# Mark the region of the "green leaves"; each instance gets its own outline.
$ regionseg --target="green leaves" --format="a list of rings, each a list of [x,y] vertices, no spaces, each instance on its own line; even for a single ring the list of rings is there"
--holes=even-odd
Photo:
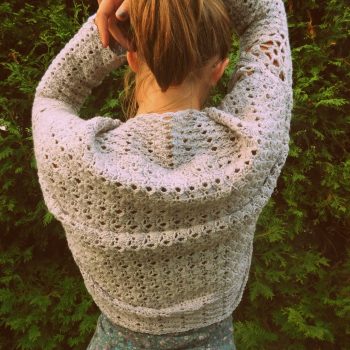
[[[264,348],[271,342],[274,342],[278,340],[278,336],[272,332],[262,327],[259,323],[251,321],[241,322],[242,321],[235,322],[234,318],[234,338],[236,344],[244,344],[244,349],[249,350],[256,350]]]
[[[243,300],[234,312],[235,341],[238,349],[298,350],[309,349],[347,349],[350,330],[350,294],[349,279],[350,263],[349,238],[350,196],[350,108],[349,104],[350,78],[349,32],[350,10],[345,0],[294,0],[285,2],[288,15],[293,61],[293,81],[294,99],[289,156],[280,177],[272,198],[261,214],[257,227],[251,270]],[[35,88],[50,62],[86,19],[97,5],[95,1],[64,2],[57,0],[20,1],[8,0],[0,4],[0,190],[0,348],[7,349],[54,350],[85,349],[93,334],[99,312],[85,288],[81,276],[68,248],[63,229],[44,204],[38,181],[31,134],[31,107]],[[121,67],[106,78],[85,103],[81,116],[87,118],[97,115],[109,115],[115,118],[122,116],[120,100],[125,68]],[[237,62],[239,45],[238,38],[234,37],[228,69],[208,100],[208,105],[218,105],[226,91],[226,87]]]
[[[283,310],[283,314],[287,315],[287,320],[288,326],[290,330],[300,334],[306,338],[329,341],[334,343],[334,338],[328,327],[326,323],[321,321],[322,320],[317,320],[317,316],[315,315],[303,305],[299,305],[295,307],[287,307]]]
[[[265,299],[272,300],[274,295],[274,294],[271,288],[267,285],[256,281],[252,283],[249,290],[250,294],[250,301],[255,301],[258,296],[262,296]]]

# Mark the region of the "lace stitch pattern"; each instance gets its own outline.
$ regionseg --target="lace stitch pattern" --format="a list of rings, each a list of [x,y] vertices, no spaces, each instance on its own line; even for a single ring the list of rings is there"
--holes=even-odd
[[[87,289],[98,306],[111,321],[134,331],[158,334],[181,332],[210,325],[229,317],[240,302],[248,279],[256,223],[262,209],[270,198],[288,154],[289,131],[292,106],[292,66],[286,14],[282,0],[225,0],[232,19],[232,24],[240,39],[239,59],[225,96],[218,107],[209,107],[200,111],[192,109],[172,113],[140,115],[125,122],[107,117],[97,116],[85,121],[77,115],[85,99],[110,71],[125,63],[125,49],[118,47],[113,50],[102,48],[92,16],[54,59],[37,87],[32,116],[33,141],[39,180],[47,207],[64,226],[69,247],[84,279]]]

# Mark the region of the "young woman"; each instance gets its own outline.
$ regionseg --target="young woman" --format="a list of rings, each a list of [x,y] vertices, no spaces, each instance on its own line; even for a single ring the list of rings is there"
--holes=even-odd
[[[252,255],[255,226],[260,213],[272,194],[288,153],[289,131],[292,106],[292,66],[286,14],[283,0],[119,0],[102,0],[97,15],[91,16],[53,61],[38,85],[33,106],[32,122],[34,146],[39,180],[47,207],[63,225],[69,247],[82,275],[86,288],[102,312],[88,349],[234,349],[232,315],[241,300],[248,278]],[[132,103],[127,112],[127,121],[99,116],[86,120],[79,117],[79,111],[85,99],[110,71],[125,63],[129,64],[131,74],[135,76],[135,88],[126,85]],[[232,29],[240,36],[239,58],[225,97],[218,107],[203,107],[211,88],[217,84],[227,65]],[[114,12],[120,7],[126,11],[125,21],[115,19]],[[125,31],[128,21],[130,32]]]

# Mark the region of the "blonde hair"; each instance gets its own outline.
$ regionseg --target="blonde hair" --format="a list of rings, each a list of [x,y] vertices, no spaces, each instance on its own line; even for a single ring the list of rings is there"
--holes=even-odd
[[[202,69],[211,58],[218,56],[224,60],[228,55],[231,45],[232,32],[229,14],[222,0],[130,0],[129,14],[130,18],[130,27],[127,35],[140,60],[146,64],[162,91],[165,92],[171,86],[179,85],[188,77],[199,78]],[[124,80],[124,91],[122,97],[122,107],[127,119],[134,117],[137,111],[136,91],[140,88],[140,83],[137,83],[136,74],[128,67]]]

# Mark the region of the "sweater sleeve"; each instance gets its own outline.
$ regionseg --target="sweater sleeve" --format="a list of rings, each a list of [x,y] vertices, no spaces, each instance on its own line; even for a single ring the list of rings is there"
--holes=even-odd
[[[90,95],[93,88],[99,85],[110,72],[126,62],[125,57],[126,50],[114,41],[113,48],[104,48],[100,41],[97,27],[94,21],[95,15],[91,15],[78,31],[53,60],[37,86],[32,108],[32,127],[34,150],[38,167],[41,163],[45,167],[44,159],[40,159],[45,155],[47,161],[54,163],[53,155],[58,154],[72,158],[79,155],[80,140],[85,140],[100,130],[108,130],[119,126],[122,122],[117,119],[98,116],[85,120],[79,117],[79,111],[86,98]]]
[[[234,109],[234,98],[237,94],[236,89],[241,97],[243,89],[234,85],[240,80],[248,80],[244,77],[252,76],[245,84],[251,84],[254,89],[254,79],[258,81],[256,85],[261,88],[260,84],[262,80],[269,82],[275,78],[274,84],[276,84],[276,78],[280,79],[277,91],[281,88],[287,92],[289,99],[292,89],[292,60],[290,46],[286,11],[282,0],[224,0],[232,20],[231,25],[239,37],[240,43],[240,47],[239,58],[228,89],[228,94],[224,100],[225,108],[232,112]],[[251,98],[247,92],[246,97]],[[233,101],[229,104],[228,100]]]
[[[37,87],[32,108],[32,130],[34,151],[39,181],[47,204],[50,210],[59,217],[54,200],[51,195],[52,189],[45,189],[50,184],[57,187],[57,181],[65,182],[70,173],[68,168],[63,170],[62,164],[74,164],[79,167],[83,164],[85,154],[87,150],[93,151],[95,134],[117,128],[123,123],[119,120],[108,117],[96,116],[86,120],[79,117],[79,111],[86,98],[90,95],[93,88],[99,85],[110,72],[126,62],[125,57],[126,50],[114,41],[112,49],[103,47],[100,41],[97,27],[94,22],[95,14],[87,20],[73,37],[52,61]]]
[[[288,123],[292,106],[292,61],[286,11],[282,0],[224,0],[231,15],[233,29],[238,34],[240,42],[239,58],[229,85],[227,94],[221,103],[221,108],[242,119],[251,120],[251,113],[257,113],[256,124],[267,122],[273,118],[279,119],[284,112]],[[285,107],[283,112],[273,107],[280,104]],[[259,112],[255,110],[260,106]],[[273,102],[278,100],[278,104]]]
[[[216,121],[239,133],[245,134],[255,144],[246,162],[247,167],[256,168],[257,172],[253,178],[259,183],[270,187],[266,193],[270,194],[275,186],[279,173],[285,162],[289,149],[289,132],[292,106],[293,102],[292,77],[292,61],[286,13],[283,0],[224,0],[232,20],[233,29],[238,35],[240,44],[239,49],[239,57],[228,87],[228,92],[217,108],[224,113],[214,115]],[[258,174],[264,175],[259,180]],[[255,181],[251,180],[253,186]]]
[[[34,108],[39,98],[50,98],[64,103],[77,113],[85,100],[93,88],[99,85],[108,73],[117,68],[126,61],[125,56],[126,50],[113,40],[114,48],[103,48],[98,35],[98,30],[94,21],[95,15],[89,17],[79,30],[54,59],[48,68],[37,87],[34,102]]]

